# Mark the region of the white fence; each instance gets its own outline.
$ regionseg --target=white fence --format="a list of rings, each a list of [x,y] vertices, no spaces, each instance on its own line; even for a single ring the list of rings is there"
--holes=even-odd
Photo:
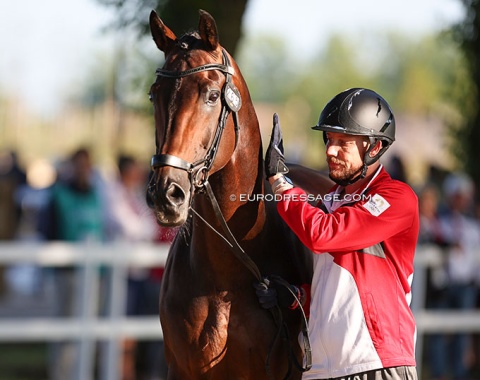
[[[162,333],[158,317],[125,317],[124,312],[125,303],[126,271],[129,266],[151,267],[164,265],[168,253],[169,245],[129,244],[125,243],[101,244],[31,243],[2,243],[0,247],[0,265],[32,264],[44,267],[75,265],[82,266],[83,285],[81,290],[82,300],[81,314],[76,318],[68,318],[62,319],[45,317],[39,318],[0,318],[0,342],[43,341],[54,341],[64,339],[71,339],[80,342],[80,367],[77,380],[93,379],[93,345],[96,340],[102,340],[107,342],[105,353],[102,359],[100,376],[102,380],[119,380],[120,342],[127,337],[145,340],[162,338]],[[433,247],[421,247],[417,252],[412,304],[412,308],[416,317],[418,334],[417,341],[417,360],[419,374],[421,370],[424,334],[432,332],[480,332],[480,311],[460,312],[435,312],[425,310],[426,278],[426,268],[441,261],[441,253]],[[99,276],[96,268],[101,264],[107,265],[113,271],[110,280],[110,300],[108,316],[101,318],[95,315],[95,305],[98,301],[94,289],[98,288]]]
[[[411,307],[415,316],[417,327],[417,342],[416,346],[417,366],[420,378],[422,370],[422,359],[424,339],[424,334],[429,333],[439,332],[450,333],[462,332],[469,333],[480,333],[480,310],[462,311],[434,311],[425,309],[427,281],[427,271],[428,267],[438,265],[442,263],[442,253],[436,246],[419,246],[415,256],[415,271],[412,292],[413,297]],[[480,251],[476,256],[480,261]]]
[[[40,244],[18,243],[0,243],[0,264],[6,265],[33,264],[42,267],[59,267],[76,264],[82,268],[82,287],[79,292],[81,299],[81,313],[76,319],[71,317],[62,319],[49,317],[33,318],[0,318],[0,341],[8,342],[29,341],[52,341],[71,339],[80,343],[78,380],[93,379],[94,365],[93,361],[95,340],[107,341],[101,363],[101,380],[119,380],[120,349],[122,340],[129,337],[145,340],[162,338],[162,332],[158,317],[125,317],[126,283],[126,271],[129,266],[155,267],[164,265],[168,253],[169,245],[130,244],[122,242],[107,244],[97,244],[93,243],[79,244],[55,243]],[[108,287],[110,290],[107,317],[97,317],[99,275],[98,266],[103,264],[111,268]]]

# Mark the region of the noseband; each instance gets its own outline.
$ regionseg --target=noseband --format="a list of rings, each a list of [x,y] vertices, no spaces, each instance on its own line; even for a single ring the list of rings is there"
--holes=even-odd
[[[222,91],[222,109],[212,143],[203,159],[191,163],[179,157],[168,154],[157,154],[152,156],[151,163],[151,167],[153,171],[165,166],[169,166],[184,170],[188,173],[192,187],[194,191],[203,189],[208,179],[209,172],[217,155],[223,131],[230,111],[233,111],[233,116],[235,128],[235,148],[238,140],[238,117],[237,113],[241,107],[241,98],[240,93],[232,81],[232,77],[235,72],[224,49],[222,48],[223,64],[211,63],[183,71],[173,71],[162,69],[156,69],[156,75],[168,78],[182,78],[199,72],[217,70],[225,74],[226,79]]]

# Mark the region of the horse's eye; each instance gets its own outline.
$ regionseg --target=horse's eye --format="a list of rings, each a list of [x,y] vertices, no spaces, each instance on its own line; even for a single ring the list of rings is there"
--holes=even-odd
[[[207,95],[207,103],[210,105],[215,105],[220,97],[220,91],[216,90],[214,91],[210,91]]]
[[[153,102],[153,97],[151,92],[149,92],[148,95],[149,101],[152,102]]]

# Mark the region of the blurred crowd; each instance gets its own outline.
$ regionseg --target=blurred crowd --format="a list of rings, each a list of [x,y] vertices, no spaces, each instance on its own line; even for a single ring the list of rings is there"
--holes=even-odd
[[[458,310],[472,310],[480,308],[480,223],[479,205],[474,184],[469,176],[462,172],[447,173],[440,181],[435,181],[434,177],[419,190],[420,231],[419,244],[434,245],[440,249],[441,259],[428,268],[427,281],[426,307],[435,311]],[[431,334],[426,343],[426,355],[431,380],[466,380],[479,378],[480,346],[477,334],[459,333],[455,334]]]
[[[465,172],[450,172],[431,166],[423,184],[415,187],[419,201],[420,229],[417,255],[422,254],[422,246],[436,247],[441,256],[427,269],[425,308],[437,311],[471,311],[480,309],[480,197],[473,181]],[[455,333],[451,334],[439,333],[427,335],[425,345],[424,360],[425,378],[432,380],[472,380],[480,378],[480,347],[479,334]],[[390,163],[389,171],[395,179],[408,182],[404,165],[400,157],[393,157]]]
[[[177,230],[160,228],[145,203],[145,193],[149,172],[148,166],[129,155],[120,155],[117,159],[114,175],[107,177],[100,172],[93,161],[89,148],[79,148],[56,164],[53,171],[43,170],[42,174],[25,173],[14,151],[0,152],[0,241],[27,240],[41,241],[58,240],[75,242],[86,241],[105,242],[123,240],[131,242],[171,243]],[[471,178],[463,172],[446,172],[432,167],[422,186],[414,186],[418,195],[421,227],[418,245],[436,246],[441,253],[441,258],[428,268],[425,307],[434,310],[474,310],[480,308],[480,214],[479,195]],[[477,334],[431,334],[427,336],[423,367],[429,380],[465,380],[479,378],[480,368],[480,340]],[[59,316],[72,316],[79,312],[79,299],[75,296],[80,274],[78,267],[60,267],[53,269],[6,267],[0,267],[0,305],[6,295],[24,288],[37,289],[43,278],[49,278],[54,284],[55,314]],[[166,368],[161,341],[138,342],[126,339],[123,343],[122,380],[158,380],[166,378]],[[143,268],[133,267],[128,269],[126,305],[125,315],[158,315],[158,300],[163,268]],[[74,378],[78,346],[71,342],[58,342],[50,344],[49,376],[51,380]],[[393,157],[387,165],[392,177],[408,183],[406,171],[400,157]],[[98,314],[105,313],[105,301],[108,292],[101,281]],[[109,268],[98,268],[101,280],[108,278]]]
[[[145,191],[150,168],[132,156],[122,154],[118,157],[113,175],[103,175],[94,164],[91,151],[87,148],[80,147],[55,165],[53,175],[44,167],[42,173],[25,174],[14,151],[0,153],[0,240],[13,241],[122,242],[171,243],[176,233],[175,229],[161,228],[156,222],[152,212],[145,203]],[[63,317],[79,315],[81,306],[80,285],[83,267],[67,266],[51,268],[31,268],[27,264],[0,268],[0,307],[3,298],[15,292],[38,292],[44,283],[51,282],[53,305],[51,314]],[[166,366],[164,358],[162,341],[138,341],[129,338],[123,342],[123,354],[121,366],[122,380],[160,380],[166,378]],[[158,300],[163,272],[163,268],[130,267],[127,272],[125,314],[131,316],[158,316]],[[49,344],[48,378],[52,380],[74,379],[78,364],[79,348],[78,342],[59,341]],[[111,273],[108,267],[97,268],[100,280],[96,315],[105,315],[108,311],[108,280]],[[44,182],[50,174],[52,180]]]

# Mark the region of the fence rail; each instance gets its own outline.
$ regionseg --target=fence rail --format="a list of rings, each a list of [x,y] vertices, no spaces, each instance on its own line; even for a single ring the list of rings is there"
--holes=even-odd
[[[93,363],[92,359],[93,345],[94,340],[106,340],[108,349],[102,364],[101,380],[118,380],[119,376],[120,344],[122,339],[129,337],[143,340],[162,339],[163,335],[158,317],[125,317],[124,312],[125,301],[126,271],[128,267],[135,266],[143,267],[164,266],[168,253],[169,245],[135,244],[120,242],[105,244],[96,243],[70,244],[61,242],[47,243],[24,243],[12,242],[0,244],[0,265],[32,264],[42,267],[57,267],[75,265],[83,268],[82,295],[82,309],[79,317],[62,319],[49,317],[17,318],[0,318],[0,342],[45,341],[54,341],[64,339],[77,340],[81,345],[79,361],[80,365],[78,380],[92,378]],[[417,323],[417,359],[419,375],[421,372],[421,355],[423,351],[423,337],[425,333],[440,332],[480,332],[480,311],[459,312],[450,311],[446,312],[431,311],[425,310],[426,285],[426,271],[428,267],[440,263],[442,259],[440,251],[434,247],[418,247],[415,264],[415,276],[412,288],[412,307]],[[107,317],[98,317],[92,311],[95,298],[88,296],[98,283],[98,275],[97,266],[102,264],[112,268],[109,287],[111,289],[109,311]]]
[[[52,341],[66,339],[71,339],[79,343],[79,362],[76,380],[94,379],[94,363],[95,341],[102,340],[106,342],[100,365],[100,379],[105,380],[117,380],[121,377],[119,372],[122,340],[129,337],[137,339],[162,339],[162,332],[158,317],[125,317],[124,312],[125,308],[127,268],[132,266],[143,267],[165,266],[169,245],[135,244],[120,242],[105,244],[91,242],[75,244],[61,242],[43,243],[22,243],[13,242],[0,244],[0,264],[7,265],[30,264],[45,267],[77,266],[81,268],[81,288],[78,293],[81,304],[79,316],[64,318],[52,317],[11,319],[5,318],[0,319],[0,341]],[[110,270],[108,289],[110,289],[108,310],[106,318],[99,318],[95,312],[98,299],[99,272],[97,268],[101,265],[109,266]]]
[[[116,266],[134,265],[135,266],[161,266],[165,264],[169,248],[169,244],[158,244],[138,243],[134,244],[126,242],[119,241],[106,244],[93,242],[80,243],[76,244],[60,242],[43,243],[33,242],[14,242],[0,243],[0,263],[5,264],[14,264],[29,263],[41,266],[57,266],[95,264],[93,265],[104,264]]]
[[[143,340],[155,340],[163,338],[159,320],[159,317],[131,317],[127,318],[120,318],[113,321],[109,319],[100,319],[98,318],[89,320],[87,324],[79,323],[78,319],[63,320],[48,318],[27,318],[23,319],[9,318],[4,318],[0,319],[0,341],[8,342],[17,341],[54,341],[67,339],[76,340],[82,339],[103,340],[108,340],[128,337]]]

